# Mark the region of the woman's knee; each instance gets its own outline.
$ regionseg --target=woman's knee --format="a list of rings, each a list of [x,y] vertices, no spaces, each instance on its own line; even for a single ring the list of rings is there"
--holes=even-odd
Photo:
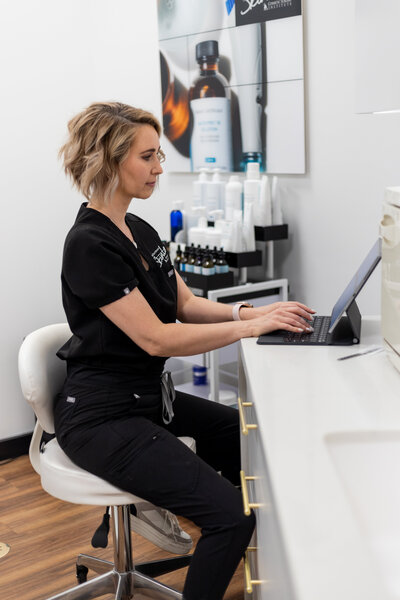
[[[256,522],[254,513],[251,511],[250,515],[246,515],[243,509],[243,505],[240,498],[240,502],[231,503],[229,507],[227,505],[221,515],[219,521],[216,517],[211,524],[211,529],[214,531],[218,529],[221,531],[232,531],[244,538],[250,539],[255,527]],[[204,528],[207,529],[207,524]]]
[[[237,520],[236,526],[238,530],[242,531],[244,536],[248,536],[250,538],[255,528],[256,522],[255,516],[253,511],[251,511],[250,515],[245,515],[243,510],[242,513]]]

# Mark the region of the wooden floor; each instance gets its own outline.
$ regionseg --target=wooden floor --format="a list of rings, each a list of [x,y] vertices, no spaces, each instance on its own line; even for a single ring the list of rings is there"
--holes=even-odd
[[[0,599],[5,600],[43,600],[76,584],[75,573],[75,557],[81,552],[113,561],[112,548],[100,549],[93,549],[90,544],[91,537],[101,521],[103,510],[98,507],[75,505],[60,501],[50,496],[41,489],[39,477],[33,470],[26,455],[11,461],[0,464],[0,542],[8,544],[11,548],[8,554],[0,559]],[[139,562],[173,556],[161,550],[140,536],[133,534],[134,561]],[[225,600],[243,600],[243,572],[241,563],[225,595]],[[186,570],[182,569],[173,573],[162,576],[159,580],[177,589],[182,591]],[[180,518],[181,526],[197,541],[200,531],[190,522]],[[113,597],[108,595],[101,597],[108,600]]]

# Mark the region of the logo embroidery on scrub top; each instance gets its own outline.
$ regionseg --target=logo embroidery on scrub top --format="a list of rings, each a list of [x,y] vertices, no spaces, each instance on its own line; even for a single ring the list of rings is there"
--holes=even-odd
[[[169,262],[168,261],[168,255],[167,251],[165,247],[161,247],[158,245],[155,251],[151,255],[155,262],[159,264],[160,268],[162,267],[163,263]]]

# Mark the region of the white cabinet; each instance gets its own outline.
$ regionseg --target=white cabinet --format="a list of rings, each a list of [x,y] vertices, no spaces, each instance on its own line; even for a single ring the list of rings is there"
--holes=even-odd
[[[257,526],[247,554],[248,568],[245,568],[245,585],[247,597],[256,600],[294,600],[289,571],[279,524],[278,508],[275,504],[260,430],[257,418],[257,412],[250,390],[246,384],[240,362],[239,376],[240,380],[240,403],[242,470],[245,474],[247,493],[250,506],[254,505]]]
[[[250,552],[250,578],[259,582],[253,585],[253,600],[387,600],[398,597],[398,552],[396,499],[400,493],[400,479],[393,476],[394,450],[400,437],[399,373],[383,353],[356,354],[382,344],[379,318],[362,318],[361,344],[354,349],[335,346],[314,347],[260,346],[254,338],[240,341],[239,388],[248,435],[242,434],[243,469],[246,473],[249,503],[254,505],[257,534],[251,545],[258,549]],[[351,360],[337,360],[352,354]]]

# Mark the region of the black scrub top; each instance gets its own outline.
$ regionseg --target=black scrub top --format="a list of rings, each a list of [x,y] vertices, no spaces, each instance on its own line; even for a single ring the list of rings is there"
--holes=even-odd
[[[175,272],[167,251],[154,228],[137,216],[127,213],[126,222],[133,235],[137,248],[106,215],[90,208],[84,203],[79,210],[75,223],[67,235],[64,247],[61,279],[63,306],[73,335],[56,355],[67,361],[69,372],[87,373],[92,379],[94,373],[99,381],[150,380],[159,380],[167,357],[152,357],[137,345],[105,316],[99,308],[129,294],[135,287],[139,289],[159,319],[164,323],[176,322],[177,302],[177,286]],[[143,265],[140,253],[149,265],[148,271]]]

